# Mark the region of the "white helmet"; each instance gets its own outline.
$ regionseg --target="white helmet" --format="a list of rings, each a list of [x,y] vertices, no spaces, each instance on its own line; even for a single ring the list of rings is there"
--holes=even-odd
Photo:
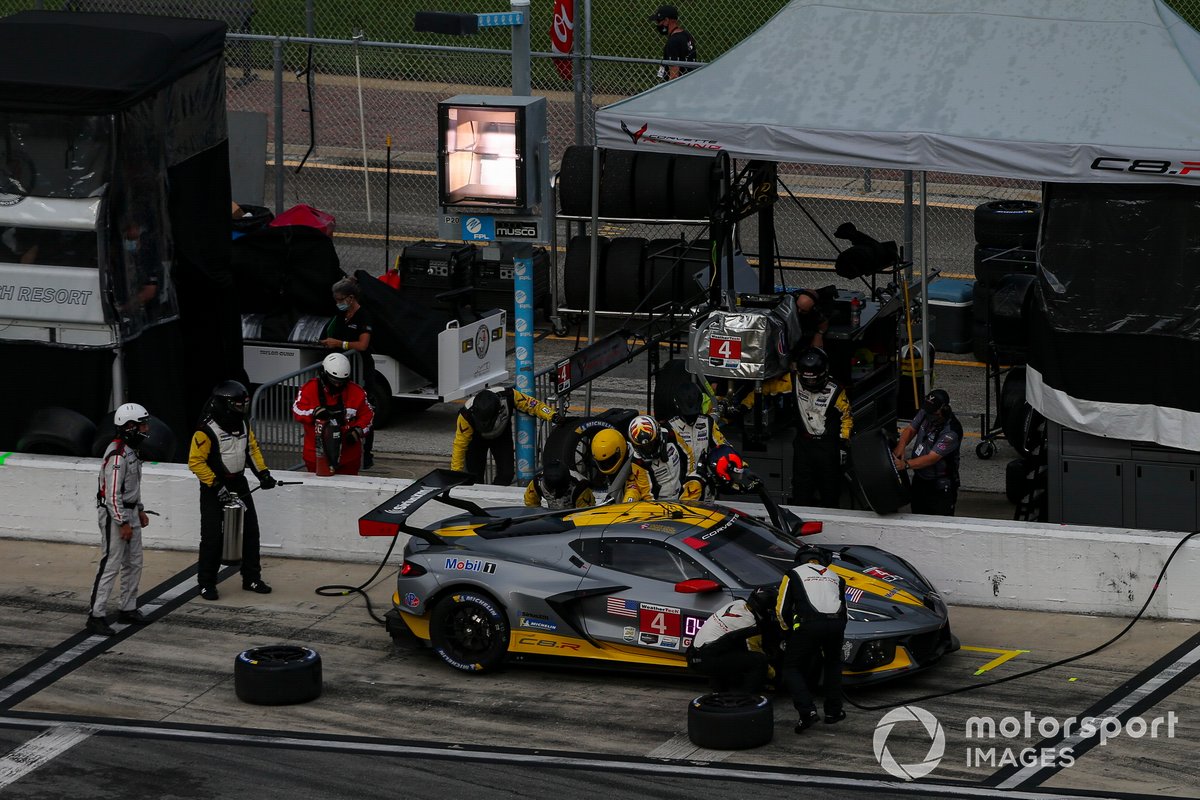
[[[120,406],[114,413],[114,424],[119,429],[132,422],[140,423],[149,421],[150,416],[148,412],[142,405],[134,403],[127,403]]]
[[[341,353],[330,353],[323,361],[323,372],[328,383],[335,387],[340,387],[348,381],[351,375],[351,367],[349,359]]]

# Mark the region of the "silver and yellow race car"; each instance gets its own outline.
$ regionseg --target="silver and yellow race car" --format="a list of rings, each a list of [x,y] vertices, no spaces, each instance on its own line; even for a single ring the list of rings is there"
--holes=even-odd
[[[718,504],[642,502],[563,511],[516,508],[483,509],[451,492],[470,481],[469,475],[437,469],[360,519],[363,535],[409,534],[391,611],[385,616],[388,631],[397,642],[426,642],[447,665],[464,672],[488,672],[512,661],[554,658],[605,666],[685,670],[684,652],[707,617],[734,597],[745,597],[758,586],[776,586],[792,563],[800,536],[820,532],[821,522],[804,522],[770,502],[767,521]],[[931,583],[903,559],[873,546],[827,545],[833,569],[846,579],[848,616],[843,657],[846,683],[872,683],[926,668],[960,645],[950,628],[946,606]],[[414,510],[435,499],[465,511],[428,530],[407,524]]]

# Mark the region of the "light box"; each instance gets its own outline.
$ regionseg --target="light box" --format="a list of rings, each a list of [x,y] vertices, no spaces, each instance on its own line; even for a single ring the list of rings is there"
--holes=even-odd
[[[545,133],[545,98],[460,95],[439,103],[439,150],[438,169],[440,206],[451,208],[477,207],[528,210],[541,202],[535,163],[539,144]]]

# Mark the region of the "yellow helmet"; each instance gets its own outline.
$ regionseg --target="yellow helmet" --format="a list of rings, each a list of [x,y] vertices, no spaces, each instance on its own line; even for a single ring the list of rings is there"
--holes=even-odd
[[[607,428],[599,432],[593,437],[590,448],[593,461],[601,472],[606,475],[612,475],[617,471],[625,460],[626,452],[626,444],[625,437],[615,429]]]

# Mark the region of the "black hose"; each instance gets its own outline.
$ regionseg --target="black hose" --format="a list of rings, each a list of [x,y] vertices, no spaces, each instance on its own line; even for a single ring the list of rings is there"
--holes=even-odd
[[[1166,560],[1154,583],[1151,591],[1139,611],[1119,633],[1104,643],[1085,652],[1018,673],[981,683],[912,698],[899,702],[877,705],[863,705],[846,698],[846,702],[861,710],[870,711],[884,710],[954,695],[997,685],[1029,676],[1084,659],[1109,647],[1127,634],[1142,617],[1159,588],[1161,582],[1170,564],[1178,552],[1185,543],[1200,533],[1199,529],[1190,533],[1178,542]]]
[[[391,543],[374,573],[365,581],[357,586],[333,584],[319,586],[315,589],[315,593],[320,596],[333,597],[348,596],[355,593],[362,595],[366,604],[367,611],[371,618],[382,625],[386,625],[386,621],[375,614],[370,598],[364,589],[372,585],[388,561],[398,539],[398,535],[392,537]]]

